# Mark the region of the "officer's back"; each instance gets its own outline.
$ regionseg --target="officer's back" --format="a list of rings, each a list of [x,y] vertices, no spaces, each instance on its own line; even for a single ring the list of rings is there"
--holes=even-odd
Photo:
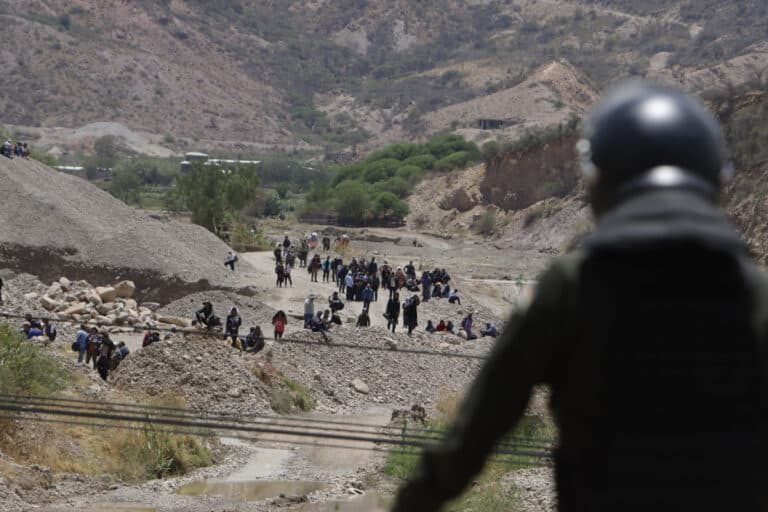
[[[543,382],[552,386],[552,407],[560,432],[555,468],[561,511],[675,510],[761,510],[766,465],[764,415],[766,363],[763,351],[768,313],[768,284],[748,258],[747,248],[715,204],[728,169],[722,136],[714,119],[698,104],[678,91],[646,84],[630,84],[603,99],[586,123],[585,137],[579,144],[585,177],[599,225],[578,250],[556,262],[544,275],[530,308],[514,316],[474,384],[443,447],[426,452],[419,475],[401,490],[394,510],[435,510],[467,484],[495,443],[520,418],[532,386]],[[497,400],[505,400],[509,408],[498,412]]]

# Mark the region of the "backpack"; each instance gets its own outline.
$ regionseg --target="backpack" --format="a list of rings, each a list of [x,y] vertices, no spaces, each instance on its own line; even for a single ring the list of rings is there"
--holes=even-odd
[[[72,351],[77,352],[79,352],[79,344],[77,341],[73,341],[75,342],[72,342],[71,347]]]

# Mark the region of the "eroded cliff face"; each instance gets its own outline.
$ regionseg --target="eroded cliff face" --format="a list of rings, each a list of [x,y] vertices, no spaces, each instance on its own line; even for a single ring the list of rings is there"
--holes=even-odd
[[[518,210],[523,209],[541,200],[552,197],[565,197],[575,189],[579,181],[578,164],[574,148],[577,139],[575,135],[566,135],[544,144],[521,150],[510,151],[497,156],[488,163],[484,179],[479,189],[489,202],[505,210]]]

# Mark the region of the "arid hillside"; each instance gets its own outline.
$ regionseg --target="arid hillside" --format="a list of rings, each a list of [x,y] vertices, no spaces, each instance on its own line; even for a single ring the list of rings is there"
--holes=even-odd
[[[563,0],[448,0],[370,2],[363,0],[165,0],[154,2],[146,0],[0,0],[0,53],[3,123],[43,145],[74,146],[93,140],[89,128],[70,138],[26,128],[109,126],[111,134],[145,140],[136,146],[161,155],[160,145],[176,151],[188,149],[219,149],[237,153],[313,148],[370,150],[389,140],[418,138],[443,130],[458,131],[477,141],[513,138],[526,128],[546,126],[585,109],[598,91],[617,78],[647,75],[680,84],[699,93],[746,83],[764,83],[768,58],[765,36],[766,4],[707,0],[705,9],[688,0],[641,3]],[[502,131],[481,124],[488,117],[506,122]]]

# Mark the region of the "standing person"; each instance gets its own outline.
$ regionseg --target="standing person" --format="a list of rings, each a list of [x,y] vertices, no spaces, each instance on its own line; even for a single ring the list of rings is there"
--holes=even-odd
[[[349,272],[348,268],[342,264],[337,274],[339,290],[340,293],[344,292],[346,285],[346,280],[345,282],[346,277]]]
[[[242,344],[239,338],[239,329],[242,323],[242,320],[236,307],[232,307],[229,314],[226,319],[226,337],[230,339],[230,344],[233,346],[239,348],[242,352]]]
[[[379,277],[377,273],[375,273],[370,276],[370,282],[371,288],[373,291],[373,301],[377,301],[378,299],[378,291],[380,286],[380,282]]]
[[[285,269],[281,262],[277,262],[275,269],[276,279],[276,287],[282,287],[285,279]]]
[[[238,260],[237,256],[233,251],[229,251],[225,259],[224,264],[225,266],[229,266],[233,272],[235,269],[235,264]]]
[[[354,281],[353,274],[350,270],[346,275],[344,279],[344,283],[346,290],[346,300],[350,301],[354,300]]]
[[[51,323],[49,319],[45,318],[43,321],[43,333],[51,342],[55,341],[57,334],[57,329],[55,325]]]
[[[274,327],[274,337],[276,341],[282,339],[287,323],[287,316],[284,311],[280,310],[272,317],[272,323]]]
[[[284,251],[284,253],[287,253],[289,248],[291,247],[291,243],[287,234],[285,234],[284,240],[282,244]]]
[[[100,334],[101,338],[101,342],[98,349],[98,359],[95,365],[102,379],[106,381],[108,376],[110,363],[115,347],[114,343],[106,331],[102,331]]]
[[[403,313],[404,325],[408,330],[409,337],[418,325],[418,321],[417,308],[420,303],[420,301],[417,295],[413,295],[403,303]]]
[[[319,254],[315,254],[312,259],[310,266],[310,270],[309,270],[311,277],[311,282],[318,282],[318,273],[320,269],[321,265],[321,259]]]
[[[324,283],[330,281],[330,275],[331,263],[330,256],[326,256],[326,258],[322,263],[323,276],[322,278]]]
[[[287,265],[283,267],[283,276],[284,282],[288,285],[293,286],[292,282],[291,271],[291,265]]]
[[[477,336],[472,333],[473,319],[473,313],[470,311],[462,321],[461,324],[461,329],[463,329],[466,334],[468,340],[472,340],[477,339]]]
[[[540,279],[533,302],[513,315],[469,392],[442,446],[426,451],[416,477],[400,491],[392,511],[435,512],[473,480],[495,443],[523,416],[532,388],[541,383],[552,388],[552,407],[559,430],[555,471],[560,511],[759,511],[768,501],[765,416],[767,364],[768,280],[750,259],[748,248],[717,205],[722,184],[730,172],[725,144],[716,120],[696,101],[676,89],[639,82],[624,86],[600,101],[584,124],[585,137],[578,144],[592,208],[598,227],[582,241],[579,249],[557,260]],[[498,400],[505,404],[500,414]]]
[[[375,257],[372,257],[370,262],[367,267],[367,273],[372,276],[378,273],[378,266],[375,260]]]
[[[372,288],[370,282],[365,287],[362,292],[363,308],[367,310],[369,309],[370,304],[374,297],[374,292]]]
[[[83,361],[86,354],[87,344],[89,334],[85,325],[81,324],[75,335],[76,337],[75,343],[77,347],[78,351],[78,359],[77,364],[81,365]]]
[[[276,263],[281,264],[282,262],[282,252],[281,245],[277,244],[273,252],[274,254]]]
[[[430,276],[428,272],[424,271],[421,276],[422,298],[423,302],[428,302],[430,298],[431,294],[431,280]]]
[[[98,353],[102,340],[96,327],[92,327],[86,343],[86,357],[85,361],[86,367],[92,359],[93,370],[96,370],[97,366]]]
[[[395,292],[391,298],[388,301],[386,308],[386,315],[388,322],[387,327],[388,331],[390,329],[394,333],[399,318],[400,310],[399,293]]]
[[[416,279],[416,270],[413,261],[409,261],[409,262],[403,269],[406,277],[409,279]]]
[[[314,297],[310,294],[304,302],[304,329],[309,328],[310,324],[313,319],[314,315]]]

